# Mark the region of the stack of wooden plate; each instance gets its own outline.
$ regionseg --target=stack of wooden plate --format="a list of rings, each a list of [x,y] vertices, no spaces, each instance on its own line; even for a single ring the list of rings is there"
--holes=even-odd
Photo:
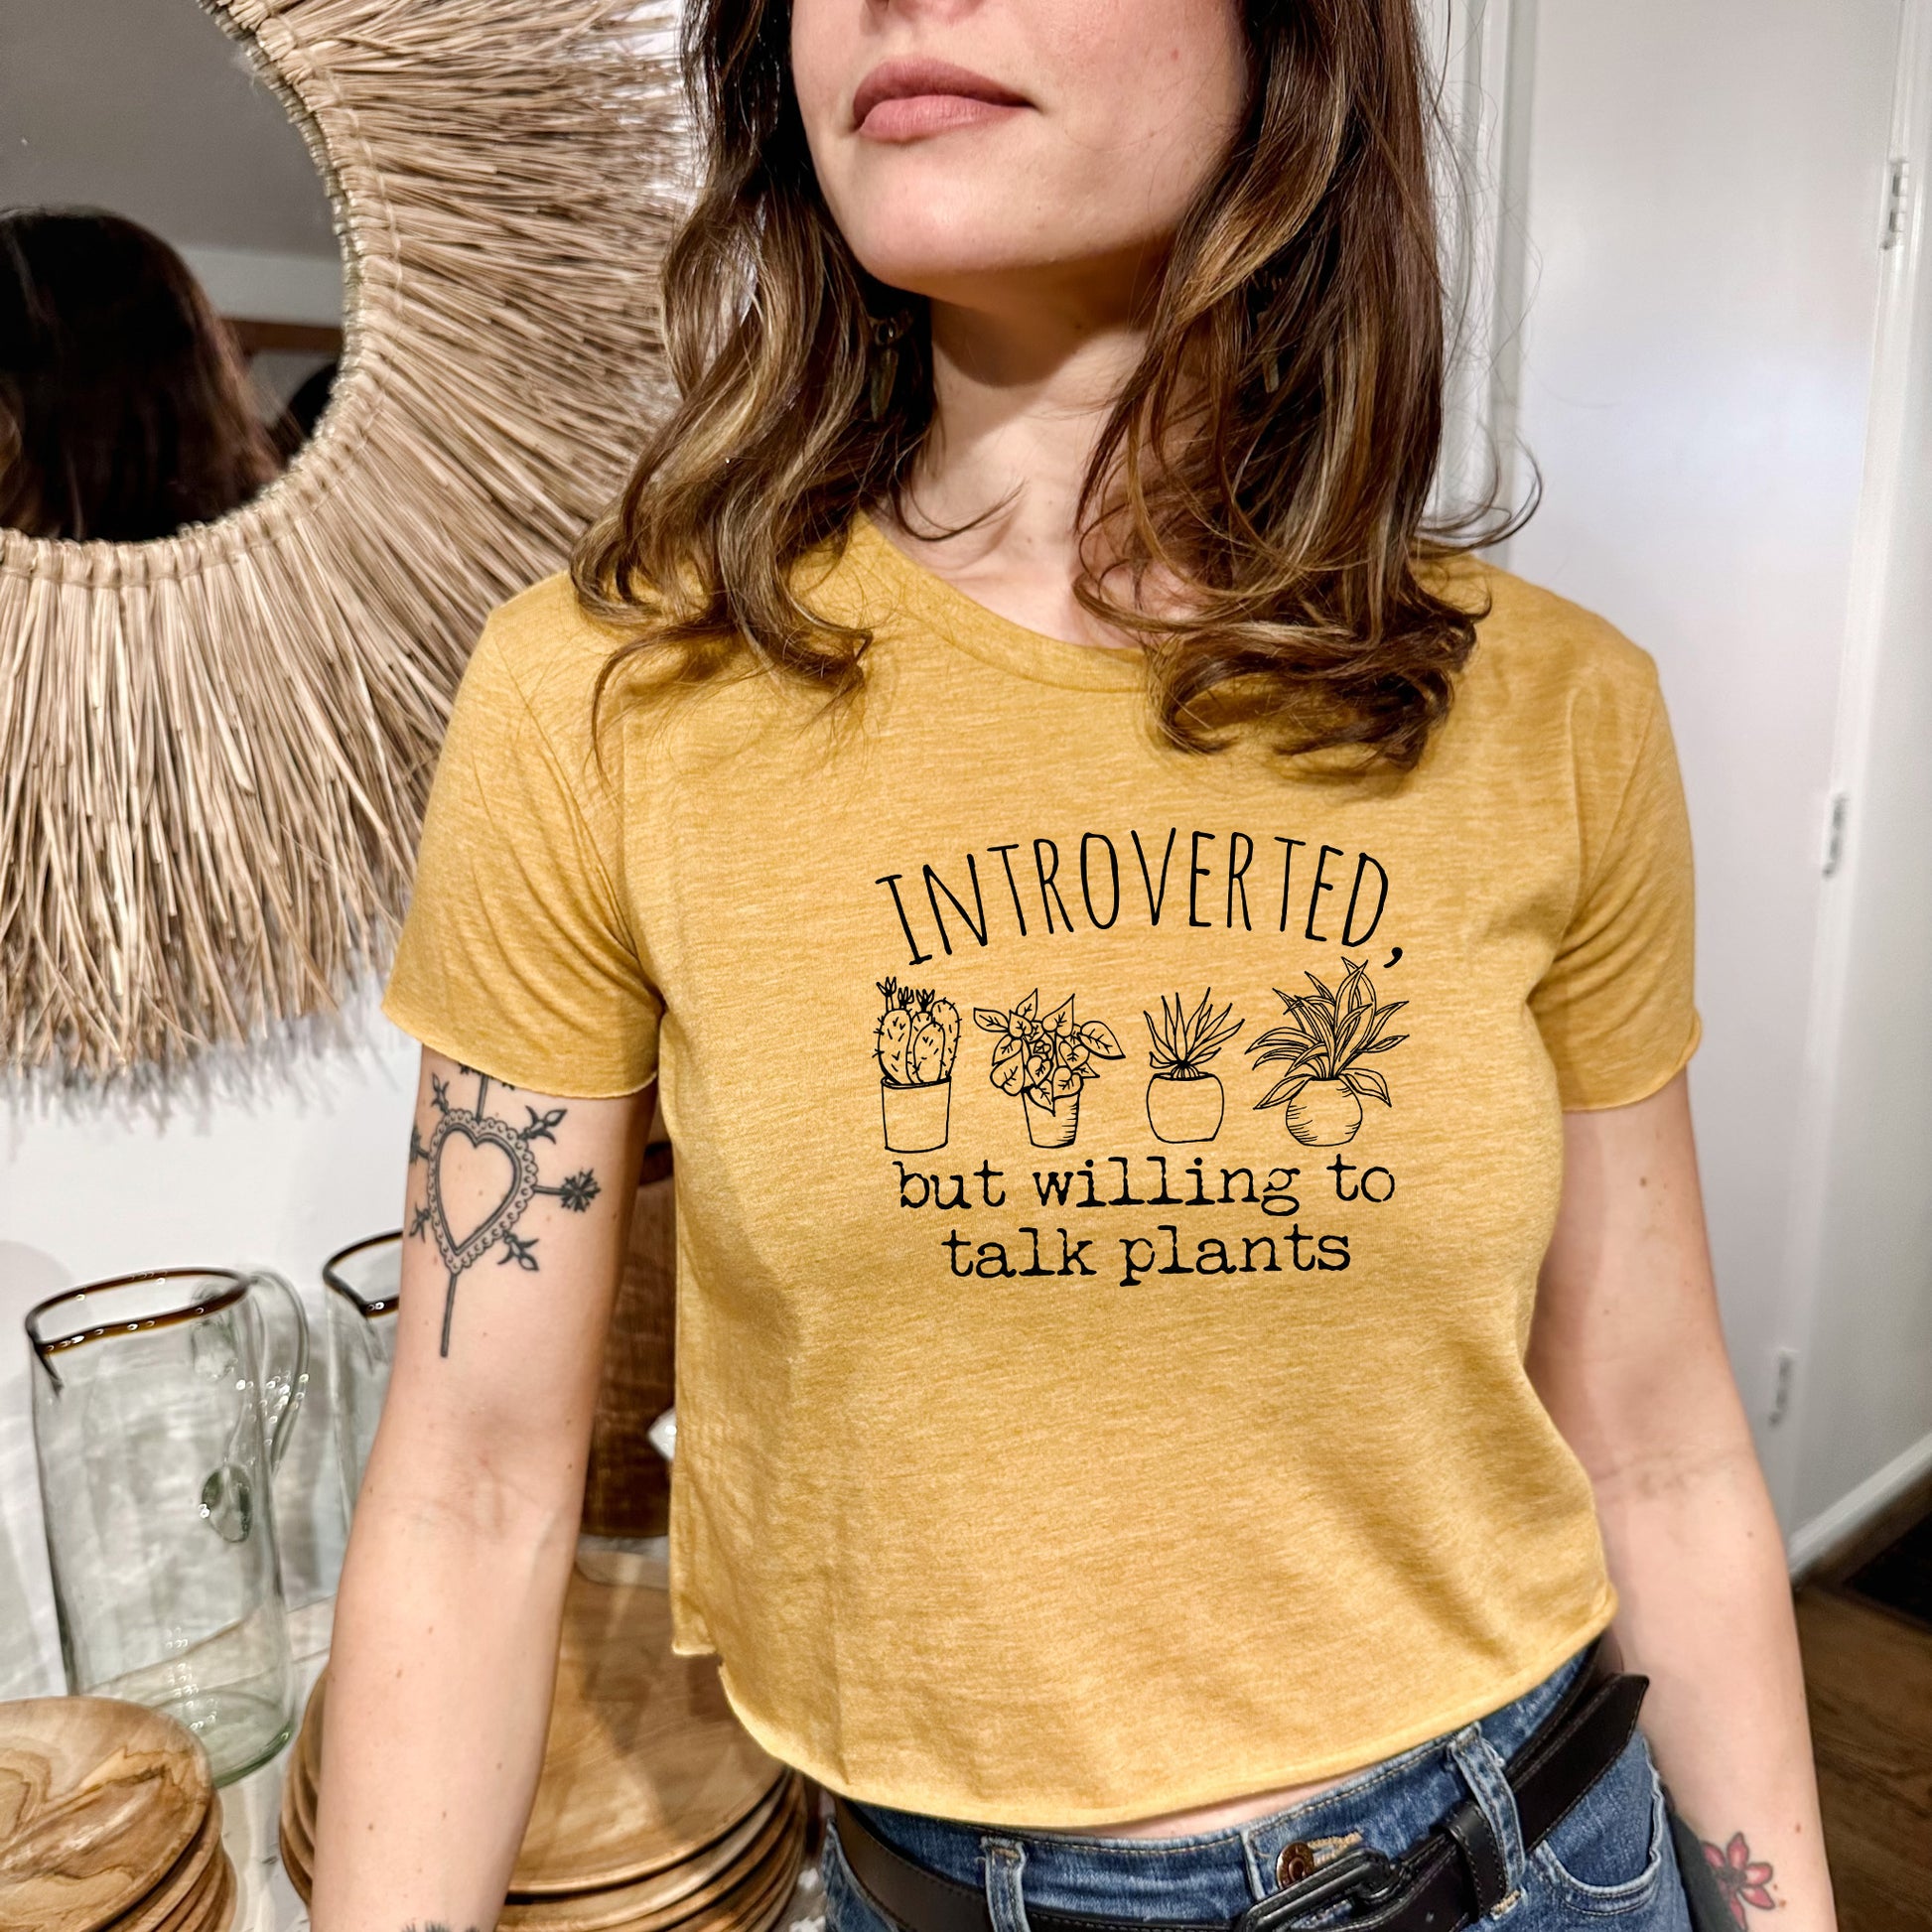
[[[135,1704],[94,1697],[60,1697],[0,1703],[0,1932],[227,1932],[235,1913],[236,1874],[221,1845],[221,1813],[205,1752],[193,1734],[173,1719]]]
[[[676,1230],[671,1152],[667,1143],[656,1142],[659,1120],[653,1116],[653,1141],[646,1149],[643,1172],[630,1216],[628,1248],[605,1339],[601,1388],[593,1425],[582,1516],[582,1529],[602,1539],[660,1538],[668,1530],[669,1486],[667,1465],[647,1437],[653,1420],[673,1403],[676,1276]]]
[[[557,1932],[768,1932],[791,1901],[806,1839],[807,1805],[803,1782],[763,1752],[736,1721],[723,1696],[714,1660],[671,1655],[667,1597],[659,1588],[595,1584],[574,1573],[568,1590],[554,1701],[542,1773],[499,1927]],[[327,1674],[311,1698],[289,1763],[281,1810],[281,1850],[291,1880],[306,1901],[311,1888]]]

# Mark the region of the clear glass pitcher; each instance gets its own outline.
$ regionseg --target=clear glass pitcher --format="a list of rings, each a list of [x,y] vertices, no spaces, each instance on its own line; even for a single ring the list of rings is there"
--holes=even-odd
[[[350,1520],[376,1431],[394,1357],[401,1273],[401,1232],[396,1231],[354,1243],[328,1259],[322,1274],[327,1288],[331,1384],[345,1523]]]
[[[279,1574],[271,1486],[307,1385],[308,1325],[294,1289],[274,1274],[174,1269],[67,1292],[37,1306],[25,1319],[33,1354],[33,1423],[64,1660],[69,1692],[111,1695],[166,1711],[193,1729],[207,1748],[217,1782],[228,1782],[270,1757],[291,1734],[294,1686]]]

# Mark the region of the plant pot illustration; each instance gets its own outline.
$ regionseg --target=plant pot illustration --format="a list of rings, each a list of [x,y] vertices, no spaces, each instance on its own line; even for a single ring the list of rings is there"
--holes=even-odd
[[[1180,1144],[1213,1141],[1219,1132],[1224,1112],[1224,1091],[1220,1079],[1209,1072],[1194,1075],[1155,1074],[1149,1081],[1146,1104],[1150,1125],[1157,1138],[1166,1143]]]
[[[1075,1016],[1073,995],[1044,1015],[1040,1014],[1037,988],[1009,1010],[974,1008],[975,1025],[997,1037],[989,1072],[990,1082],[1001,1092],[1022,1097],[1030,1141],[1038,1148],[1055,1149],[1072,1145],[1078,1132],[1079,1101],[1084,1082],[1099,1077],[1093,1060],[1119,1060],[1125,1054],[1111,1029],[1101,1022],[1080,1023]]]
[[[1214,1011],[1209,987],[1197,1005],[1187,1010],[1179,995],[1163,995],[1159,1023],[1153,1012],[1143,1012],[1151,1039],[1150,1065],[1155,1069],[1147,1088],[1146,1107],[1150,1125],[1158,1140],[1176,1144],[1208,1142],[1217,1137],[1224,1117],[1224,1092],[1220,1078],[1206,1069],[1206,1062],[1240,1033],[1246,1021],[1231,1017],[1231,1004]]]
[[[951,1078],[959,1035],[960,1019],[954,1004],[929,990],[902,986],[890,977],[877,986],[886,1004],[875,1029],[875,1055],[880,1071],[885,1148],[897,1152],[926,1152],[947,1145]]]
[[[1079,1114],[1080,1090],[1076,1089],[1070,1093],[1056,1098],[1050,1107],[1041,1104],[1030,1090],[1022,1094],[1030,1140],[1034,1146],[1044,1149],[1057,1149],[1072,1145],[1077,1135]]]
[[[923,1084],[897,1084],[889,1080],[881,1080],[882,1105],[886,1149],[895,1152],[925,1152],[945,1147],[949,1134],[950,1079]]]
[[[1303,1146],[1327,1147],[1348,1143],[1362,1123],[1364,1097],[1393,1106],[1388,1080],[1379,1069],[1361,1063],[1367,1056],[1384,1054],[1400,1046],[1409,1035],[1387,1032],[1388,1024],[1407,1001],[1381,1002],[1364,963],[1344,960],[1344,977],[1333,989],[1312,973],[1306,974],[1313,994],[1277,993],[1285,1009],[1282,1023],[1253,1039],[1247,1048],[1258,1064],[1286,1063],[1286,1069],[1255,1106],[1257,1111],[1283,1106],[1288,1133]]]
[[[1314,1147],[1340,1146],[1352,1139],[1363,1119],[1361,1100],[1342,1080],[1310,1080],[1286,1106],[1286,1129],[1300,1145]]]

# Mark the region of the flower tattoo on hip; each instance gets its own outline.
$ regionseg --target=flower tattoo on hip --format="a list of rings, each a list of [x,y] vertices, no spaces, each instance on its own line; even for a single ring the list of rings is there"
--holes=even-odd
[[[1706,1860],[1718,1888],[1736,1925],[1743,1928],[1747,1922],[1747,1907],[1763,1910],[1776,1910],[1778,1901],[1768,1888],[1773,1878],[1773,1865],[1767,1862],[1752,1860],[1744,1834],[1735,1832],[1725,1847],[1701,1840]]]

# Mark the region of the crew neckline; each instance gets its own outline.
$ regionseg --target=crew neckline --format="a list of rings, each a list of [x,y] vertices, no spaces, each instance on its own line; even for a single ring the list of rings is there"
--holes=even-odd
[[[854,522],[854,543],[864,562],[900,595],[906,611],[943,641],[983,661],[1035,682],[1073,689],[1139,693],[1144,681],[1144,654],[1137,645],[1081,644],[1028,627],[980,603],[939,574],[909,557],[888,537],[870,511],[861,509]]]

